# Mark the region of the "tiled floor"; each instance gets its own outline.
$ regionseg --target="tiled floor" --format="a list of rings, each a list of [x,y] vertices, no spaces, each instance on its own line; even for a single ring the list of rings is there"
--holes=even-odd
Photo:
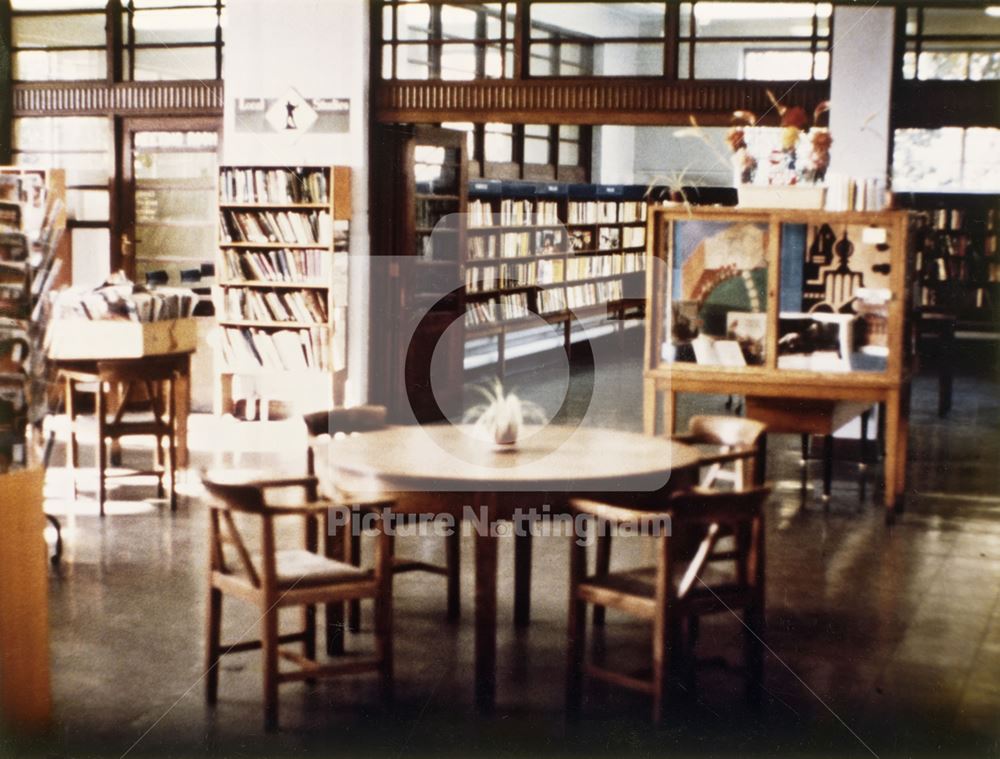
[[[998,755],[1000,746],[1000,395],[993,370],[958,378],[954,411],[946,422],[934,417],[933,383],[922,377],[915,387],[908,510],[894,526],[886,527],[872,482],[861,500],[855,464],[837,464],[833,502],[825,509],[813,491],[801,492],[797,440],[776,438],[770,446],[769,475],[777,487],[768,509],[768,646],[765,708],[758,714],[743,707],[739,673],[716,665],[700,670],[697,689],[675,706],[675,716],[661,732],[647,726],[645,699],[597,686],[589,687],[583,724],[570,730],[562,722],[568,541],[552,537],[536,540],[532,626],[518,633],[511,624],[511,546],[502,543],[498,715],[487,720],[472,710],[472,542],[463,541],[463,621],[446,625],[441,579],[408,573],[396,579],[397,705],[390,713],[379,707],[373,681],[360,678],[283,689],[281,733],[266,736],[261,730],[259,656],[231,656],[222,666],[220,705],[212,712],[203,703],[201,675],[206,556],[205,509],[198,497],[184,497],[176,515],[145,499],[152,489],[141,484],[117,489],[107,518],[100,522],[91,501],[65,502],[66,471],[54,468],[49,484],[50,508],[66,513],[66,559],[51,581],[52,656],[56,727],[48,741],[15,749],[51,756],[234,756],[369,755],[389,756],[550,755],[932,755]],[[294,425],[221,425],[203,417],[192,424],[196,466],[262,462],[302,467]],[[606,371],[590,405],[596,423],[636,429],[639,424],[638,362],[619,362]],[[609,661],[639,668],[648,655],[646,628],[611,614],[604,644]],[[736,620],[720,618],[702,626],[701,653],[735,659],[740,638]],[[525,392],[554,410],[566,378],[540,370],[520,378]],[[253,614],[234,605],[226,607],[226,638],[255,631]],[[439,557],[442,541],[412,537],[399,540],[400,553]],[[723,399],[701,399],[698,409],[721,411]],[[641,550],[620,553],[615,561],[641,560]],[[365,633],[350,641],[357,649],[371,643]]]

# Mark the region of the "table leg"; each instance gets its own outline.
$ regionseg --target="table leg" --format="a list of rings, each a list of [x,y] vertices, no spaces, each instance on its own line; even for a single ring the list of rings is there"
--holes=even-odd
[[[669,437],[676,433],[676,393],[672,390],[668,390],[662,393],[663,400],[662,413],[664,435]]]
[[[514,606],[514,624],[518,627],[528,626],[530,622],[532,538],[529,524],[523,534],[515,534],[514,540],[515,554],[515,583]]]
[[[897,505],[901,504],[905,497],[905,486],[908,449],[908,437],[910,402],[910,385],[902,388],[900,394],[899,423],[897,462],[895,486]]]
[[[180,375],[175,384],[175,398],[176,420],[175,427],[177,459],[177,469],[186,469],[189,463],[188,444],[188,418],[191,404],[190,355],[186,354],[180,367]]]
[[[658,394],[656,386],[656,380],[648,378],[644,380],[643,389],[643,416],[644,434],[651,436],[656,435],[656,428],[657,406]]]
[[[899,475],[897,469],[900,465],[899,459],[900,443],[900,392],[894,390],[889,393],[885,402],[885,447],[884,470],[884,503],[890,515],[895,513],[897,486]]]
[[[479,498],[478,506],[488,506],[489,521],[482,530],[476,533],[475,547],[475,702],[477,710],[483,713],[491,713],[495,707],[496,695],[496,628],[497,606],[497,564],[498,540],[491,532],[495,509],[491,498]]]

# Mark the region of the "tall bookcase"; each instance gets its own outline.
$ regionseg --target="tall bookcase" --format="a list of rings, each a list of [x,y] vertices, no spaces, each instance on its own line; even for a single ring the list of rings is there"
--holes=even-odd
[[[573,320],[604,316],[619,320],[640,315],[643,308],[647,204],[645,186],[509,183],[479,179],[470,183],[469,221],[465,262],[467,365],[476,363],[474,340],[495,337],[495,349],[489,344],[479,355],[495,357],[501,376],[509,353],[508,342],[516,333],[536,330],[545,323],[561,327],[561,341],[567,350],[573,338]],[[517,351],[526,355],[553,346],[552,331],[548,335],[519,346]]]
[[[996,195],[926,194],[903,195],[900,200],[908,207],[924,211],[917,238],[915,267],[917,276],[915,299],[917,310],[952,314],[963,328],[1000,332],[1000,198]]]
[[[222,166],[219,170],[218,197],[219,201],[217,283],[214,293],[218,326],[216,413],[234,413],[237,398],[257,400],[248,416],[270,417],[272,400],[285,403],[298,412],[342,405],[346,378],[347,293],[349,224],[351,212],[349,167]]]

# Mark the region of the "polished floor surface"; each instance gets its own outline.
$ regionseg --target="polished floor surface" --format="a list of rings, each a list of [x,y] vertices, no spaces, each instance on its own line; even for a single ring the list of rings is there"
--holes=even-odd
[[[697,686],[679,698],[664,729],[648,726],[646,699],[595,684],[588,686],[583,724],[568,728],[562,720],[568,540],[541,536],[535,543],[532,624],[518,631],[512,625],[512,545],[502,541],[498,657],[498,711],[492,718],[477,717],[472,705],[472,539],[463,540],[463,619],[455,625],[444,622],[444,583],[437,577],[407,573],[395,581],[397,702],[391,711],[379,706],[375,682],[365,677],[282,687],[280,733],[262,733],[259,654],[232,655],[222,663],[219,705],[212,711],[203,704],[202,657],[206,578],[206,510],[197,491],[198,466],[277,464],[301,470],[301,432],[294,423],[236,424],[196,418],[191,428],[195,467],[176,515],[150,497],[153,488],[143,483],[115,488],[107,518],[100,520],[86,490],[93,487],[93,471],[83,471],[81,500],[67,501],[69,483],[58,448],[48,483],[49,509],[65,522],[66,557],[50,579],[55,729],[47,740],[24,747],[0,743],[0,751],[55,756],[304,756],[637,755],[996,756],[1000,749],[1000,402],[994,362],[985,367],[973,361],[957,380],[955,408],[946,420],[936,418],[933,380],[922,376],[915,386],[907,510],[890,528],[877,501],[877,466],[861,474],[855,462],[837,462],[832,502],[825,506],[817,496],[819,464],[800,470],[798,439],[776,437],[770,446],[769,477],[777,486],[768,508],[766,700],[759,713],[743,706],[741,673],[721,660],[739,661],[739,621],[720,617],[702,628]],[[611,384],[587,394],[593,423],[639,428],[639,362],[626,360],[604,371]],[[612,614],[594,653],[626,669],[641,669],[648,658],[648,629]],[[554,411],[566,386],[566,372],[537,369],[518,378],[532,396]],[[255,615],[235,602],[226,607],[224,638],[232,640],[255,633]],[[397,541],[400,554],[441,557],[443,540],[412,536]],[[724,399],[702,398],[683,409],[722,412]],[[371,644],[369,608],[362,633],[348,640],[355,651]],[[644,548],[618,547],[615,563],[642,560]],[[572,418],[587,399],[572,398],[562,413]],[[149,451],[128,449],[125,464],[143,459]]]

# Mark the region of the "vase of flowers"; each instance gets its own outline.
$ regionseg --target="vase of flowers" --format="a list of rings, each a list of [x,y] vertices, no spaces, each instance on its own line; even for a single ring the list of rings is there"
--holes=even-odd
[[[522,400],[513,392],[506,392],[500,379],[496,379],[486,387],[477,386],[473,389],[484,398],[483,402],[471,408],[466,412],[463,422],[472,423],[477,436],[490,441],[499,448],[510,449],[515,447],[525,422],[536,422],[544,424],[547,420],[542,408],[533,402]]]

